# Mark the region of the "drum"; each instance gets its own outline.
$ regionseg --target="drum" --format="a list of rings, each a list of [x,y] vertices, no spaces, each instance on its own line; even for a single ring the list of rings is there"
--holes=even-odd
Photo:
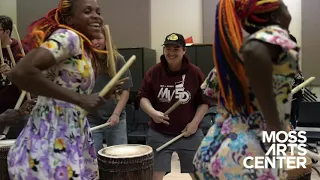
[[[117,180],[121,179],[126,180],[152,180],[153,172],[153,151],[150,146],[134,144],[128,144],[124,145],[117,145],[104,148],[98,151],[98,158],[100,179]]]
[[[14,144],[15,140],[1,140],[0,143],[0,180],[10,180],[8,172],[7,157],[10,147]]]
[[[295,168],[288,169],[286,165],[285,166],[285,172],[286,170],[288,177],[287,175],[287,180],[311,180],[312,168],[313,163],[312,162],[311,158],[305,156],[307,160],[306,167],[307,168],[302,168],[302,167],[297,169]]]

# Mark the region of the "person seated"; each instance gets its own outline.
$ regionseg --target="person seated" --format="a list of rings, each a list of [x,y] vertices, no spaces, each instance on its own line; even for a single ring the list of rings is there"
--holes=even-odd
[[[36,103],[36,101],[35,99],[31,99],[24,102],[24,104],[18,109],[8,109],[4,112],[0,114],[0,127],[10,126],[18,123],[23,120],[25,116],[29,115],[33,107]]]
[[[0,33],[1,49],[4,61],[5,62],[1,64],[0,75],[0,114],[4,112],[9,109],[13,109],[15,105],[18,100],[21,93],[21,90],[15,85],[7,78],[6,79],[6,74],[13,68],[14,64],[11,59],[9,55],[9,51],[7,50],[7,46],[9,46],[14,58],[16,64],[23,56],[19,44],[17,40],[11,37],[13,29],[13,20],[9,17],[4,15],[0,15]],[[21,121],[15,124],[11,129],[7,137],[11,139],[15,139],[20,133],[22,129],[25,125],[25,121]],[[0,127],[0,132],[2,132],[4,128]],[[24,48],[25,52],[28,52],[25,50]]]

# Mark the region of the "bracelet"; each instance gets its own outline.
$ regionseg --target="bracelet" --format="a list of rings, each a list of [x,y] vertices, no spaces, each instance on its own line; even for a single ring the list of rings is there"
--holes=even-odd
[[[112,113],[112,115],[115,115],[119,117],[121,116],[116,113]]]

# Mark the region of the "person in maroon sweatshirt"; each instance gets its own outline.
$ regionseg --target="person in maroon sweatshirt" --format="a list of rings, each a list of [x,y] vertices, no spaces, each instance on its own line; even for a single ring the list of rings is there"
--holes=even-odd
[[[208,104],[203,97],[203,93],[200,87],[205,79],[204,75],[199,68],[192,64],[186,54],[186,44],[184,38],[181,34],[173,33],[165,38],[163,53],[161,57],[161,62],[152,67],[145,75],[142,85],[138,93],[138,100],[140,100],[140,106],[144,112],[151,117],[150,126],[147,136],[147,145],[155,149],[164,144],[182,132],[186,132],[185,137],[177,141],[159,152],[155,152],[153,180],[162,180],[165,174],[171,171],[171,161],[172,153],[176,151],[179,156],[181,168],[181,173],[193,173],[193,167],[192,163],[195,153],[203,138],[203,134],[199,126],[201,121],[208,109]],[[183,103],[167,116],[164,116],[164,112],[168,110],[178,99]]]
[[[21,92],[18,87],[13,84],[5,77],[5,73],[9,72],[13,65],[6,47],[9,45],[15,59],[16,63],[20,60],[21,56],[21,51],[19,47],[18,41],[12,38],[11,37],[13,27],[13,23],[10,17],[6,16],[0,15],[0,36],[2,51],[4,59],[4,64],[0,64],[0,114],[4,112],[9,109],[13,109],[16,103],[19,98]],[[8,135],[11,138],[16,138],[19,134],[24,125],[22,120],[21,123],[15,125],[15,127],[12,127]],[[0,127],[0,133],[1,135],[4,127]]]

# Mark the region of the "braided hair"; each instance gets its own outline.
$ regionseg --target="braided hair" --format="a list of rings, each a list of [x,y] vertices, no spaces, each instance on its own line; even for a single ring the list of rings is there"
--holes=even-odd
[[[253,33],[267,26],[272,24],[270,13],[276,11],[280,6],[280,0],[220,0],[217,6],[216,15],[216,20],[214,42],[214,62],[216,67],[219,86],[220,87],[219,96],[219,104],[223,105],[226,109],[232,113],[238,112],[248,114],[254,111],[250,103],[250,91],[247,82],[243,61],[239,54],[240,48],[243,42],[243,36],[241,26],[249,33]]]

